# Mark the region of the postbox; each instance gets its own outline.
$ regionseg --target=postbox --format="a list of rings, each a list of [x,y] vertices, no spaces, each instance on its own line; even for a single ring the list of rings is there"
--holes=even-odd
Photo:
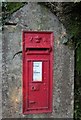
[[[41,113],[45,113],[52,112],[52,101],[53,77],[53,47],[54,41],[53,32],[47,32],[27,31],[23,31],[23,114],[28,114]]]

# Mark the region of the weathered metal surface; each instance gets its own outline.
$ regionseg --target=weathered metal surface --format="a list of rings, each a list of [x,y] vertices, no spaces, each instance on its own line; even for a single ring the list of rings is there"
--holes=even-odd
[[[52,98],[53,92],[52,94],[53,78],[53,47],[54,41],[53,32],[49,32],[41,31],[43,32],[29,31],[23,31],[23,113],[26,114],[30,114],[36,113],[34,114],[41,113],[45,113],[52,112]]]

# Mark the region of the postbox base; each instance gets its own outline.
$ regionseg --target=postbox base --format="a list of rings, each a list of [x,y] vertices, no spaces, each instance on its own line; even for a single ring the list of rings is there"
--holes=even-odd
[[[47,110],[49,111],[45,110],[35,110],[37,111],[33,110],[35,111],[29,111],[23,112],[24,115],[29,114],[43,114],[48,113],[52,113],[52,110]]]

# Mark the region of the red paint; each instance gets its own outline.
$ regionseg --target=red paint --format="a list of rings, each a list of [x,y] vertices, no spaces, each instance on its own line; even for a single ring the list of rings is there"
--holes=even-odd
[[[43,113],[52,112],[52,94],[53,76],[53,45],[54,43],[53,32],[45,32],[27,31],[23,31],[23,114]]]

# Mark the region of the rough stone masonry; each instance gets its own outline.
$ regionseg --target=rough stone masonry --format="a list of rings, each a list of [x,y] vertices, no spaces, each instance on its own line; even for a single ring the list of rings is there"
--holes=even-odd
[[[61,41],[61,37],[64,32],[66,32],[66,30],[63,25],[53,13],[47,8],[46,7],[35,2],[34,4],[34,2],[26,4],[26,5],[15,12],[13,13],[7,22],[16,23],[16,24],[9,25],[5,25],[4,27],[2,39],[2,87],[2,117],[5,118],[73,118],[73,102],[74,80],[74,51],[69,49],[67,46],[63,45]],[[22,54],[16,55],[14,59],[13,58],[14,54],[19,51],[22,50],[22,32],[23,30],[27,30],[42,31],[53,31],[54,33],[54,56],[53,79],[53,111],[52,113],[44,114],[37,114],[23,115],[22,112]]]

